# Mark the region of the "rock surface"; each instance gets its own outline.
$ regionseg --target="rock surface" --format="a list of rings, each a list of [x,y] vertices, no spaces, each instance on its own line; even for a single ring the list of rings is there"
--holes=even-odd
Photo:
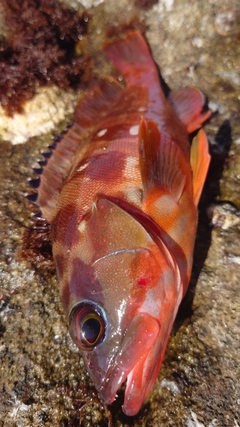
[[[31,223],[31,208],[24,198],[28,189],[27,178],[32,176],[31,168],[52,140],[53,133],[42,133],[52,128],[55,136],[70,122],[69,114],[63,122],[53,117],[52,125],[44,130],[44,113],[40,125],[18,142],[25,142],[17,146],[4,139],[13,131],[13,125],[2,116],[0,162],[0,207],[1,211],[0,242],[0,425],[5,427],[74,426],[95,427],[99,426],[134,427],[180,426],[189,427],[240,427],[240,225],[239,221],[240,197],[240,8],[239,0],[207,0],[188,2],[184,0],[163,0],[158,3],[149,1],[107,0],[88,2],[93,16],[88,42],[94,53],[104,38],[104,28],[136,17],[147,26],[146,36],[165,80],[172,89],[194,84],[206,93],[210,101],[210,106],[218,112],[205,127],[210,143],[213,160],[200,207],[199,226],[192,279],[187,296],[181,307],[167,350],[159,378],[139,414],[131,419],[121,413],[122,391],[116,402],[107,408],[101,404],[85,370],[77,349],[71,341],[59,299],[56,279],[51,259],[36,259],[34,264],[19,258],[23,232]],[[49,111],[53,103],[63,109],[63,97],[59,92],[59,100],[49,96]],[[82,10],[83,2],[74,0],[64,2]],[[72,92],[68,98],[74,103]]]

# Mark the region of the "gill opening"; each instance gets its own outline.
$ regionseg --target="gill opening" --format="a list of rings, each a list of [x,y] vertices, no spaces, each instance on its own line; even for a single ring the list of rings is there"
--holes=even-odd
[[[98,263],[98,262],[111,256],[117,255],[123,253],[134,253],[139,252],[141,251],[140,247],[139,249],[123,249],[112,252],[105,255],[99,258],[92,263],[92,265],[94,265]]]

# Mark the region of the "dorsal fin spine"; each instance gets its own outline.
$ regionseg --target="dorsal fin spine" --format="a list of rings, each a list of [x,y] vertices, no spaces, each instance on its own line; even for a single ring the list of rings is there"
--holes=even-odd
[[[36,202],[39,206],[44,216],[50,223],[54,216],[54,208],[57,202],[59,193],[61,190],[63,181],[71,167],[72,158],[79,145],[83,143],[90,134],[97,130],[104,117],[108,114],[112,107],[118,100],[122,93],[122,86],[115,80],[106,78],[97,83],[79,102],[75,111],[73,125],[65,131],[61,139],[56,139],[53,145],[55,148],[51,151],[43,154],[45,160],[40,163],[44,170],[41,175],[40,182],[38,186],[33,182],[34,188],[38,188],[38,196]]]

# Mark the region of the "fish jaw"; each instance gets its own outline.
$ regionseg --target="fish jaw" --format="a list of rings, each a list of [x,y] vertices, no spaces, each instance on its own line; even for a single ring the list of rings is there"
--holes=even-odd
[[[152,373],[156,360],[148,357],[156,344],[161,328],[157,319],[147,313],[139,313],[134,317],[129,326],[120,348],[114,360],[106,373],[98,390],[100,397],[106,404],[110,404],[115,400],[117,392],[120,387],[127,377],[127,384],[124,401],[123,410],[125,414],[131,416],[136,414],[139,410],[151,386],[155,379],[152,379],[152,375],[144,375],[145,366],[151,364],[150,372]]]

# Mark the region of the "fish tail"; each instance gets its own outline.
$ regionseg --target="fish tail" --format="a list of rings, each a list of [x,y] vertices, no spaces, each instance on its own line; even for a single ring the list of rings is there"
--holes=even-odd
[[[153,60],[147,43],[143,36],[139,32],[135,31],[131,31],[131,32],[124,36],[104,44],[102,48],[103,53],[107,59],[111,61],[114,66],[120,71],[127,83],[136,83],[136,78],[155,68],[155,64]]]

